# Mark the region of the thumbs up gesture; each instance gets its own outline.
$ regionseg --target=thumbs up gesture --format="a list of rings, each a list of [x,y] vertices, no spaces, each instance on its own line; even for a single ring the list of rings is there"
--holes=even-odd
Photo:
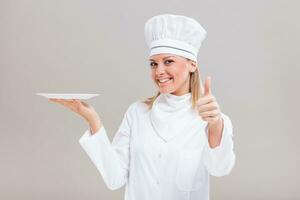
[[[199,114],[205,122],[206,121],[207,121],[209,126],[216,124],[221,121],[221,112],[218,104],[215,97],[212,95],[211,86],[211,77],[207,77],[205,81],[204,88],[204,96],[201,97],[197,102],[197,109]]]

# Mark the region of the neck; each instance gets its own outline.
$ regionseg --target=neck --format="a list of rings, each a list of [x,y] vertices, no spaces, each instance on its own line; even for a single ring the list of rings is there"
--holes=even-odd
[[[178,96],[181,96],[189,93],[192,93],[188,90],[177,91],[179,90],[172,92],[170,94]]]

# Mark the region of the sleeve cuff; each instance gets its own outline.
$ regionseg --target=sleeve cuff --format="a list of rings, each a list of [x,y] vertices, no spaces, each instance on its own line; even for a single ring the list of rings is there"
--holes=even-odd
[[[79,143],[82,144],[88,143],[94,141],[99,141],[109,144],[110,142],[109,137],[108,139],[107,133],[103,125],[101,127],[96,133],[92,134],[91,133],[90,129],[87,129],[81,137],[80,136]]]
[[[223,127],[221,140],[220,144],[216,147],[212,148],[210,147],[209,143],[210,142],[207,142],[208,149],[212,154],[222,151],[225,149],[226,149],[231,146],[232,126],[232,124],[230,120],[225,114],[221,113],[221,116],[223,120]],[[208,141],[208,131],[208,126],[206,126],[205,130],[207,138],[207,141]]]

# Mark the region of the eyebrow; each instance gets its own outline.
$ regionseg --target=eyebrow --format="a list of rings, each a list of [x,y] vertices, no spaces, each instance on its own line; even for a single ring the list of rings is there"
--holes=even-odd
[[[163,60],[164,60],[170,57],[175,57],[173,56],[166,56],[168,57],[164,57]],[[148,60],[150,61],[154,61],[156,60],[150,59]]]

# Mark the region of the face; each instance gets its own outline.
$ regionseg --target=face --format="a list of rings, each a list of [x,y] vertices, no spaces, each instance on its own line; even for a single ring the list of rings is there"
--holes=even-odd
[[[150,57],[149,60],[151,68],[153,82],[158,86],[160,93],[170,93],[179,96],[188,93],[189,91],[190,72],[193,72],[198,69],[196,63],[188,60],[184,57],[172,54],[157,54]]]

